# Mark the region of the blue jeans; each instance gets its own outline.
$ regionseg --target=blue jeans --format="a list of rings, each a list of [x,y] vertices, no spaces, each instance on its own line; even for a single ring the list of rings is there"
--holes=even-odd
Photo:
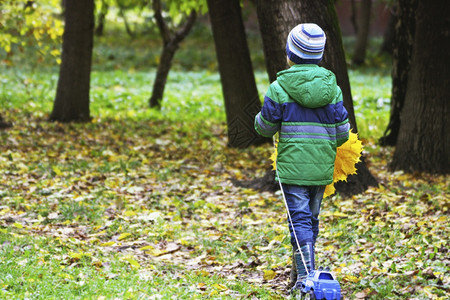
[[[326,186],[303,186],[283,184],[282,185],[289,211],[297,238],[300,246],[310,242],[315,244],[319,231],[319,221],[318,217],[325,187]],[[289,228],[291,235],[291,243],[295,251],[298,247],[291,224],[288,219],[289,224]]]

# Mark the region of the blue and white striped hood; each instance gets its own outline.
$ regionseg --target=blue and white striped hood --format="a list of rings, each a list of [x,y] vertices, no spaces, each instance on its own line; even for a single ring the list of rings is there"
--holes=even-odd
[[[300,65],[295,65],[288,69],[280,72],[277,75],[277,80],[280,85],[293,100],[303,106],[309,108],[317,108],[322,107],[332,102],[336,96],[337,88],[336,77],[331,71],[313,64],[298,64]]]

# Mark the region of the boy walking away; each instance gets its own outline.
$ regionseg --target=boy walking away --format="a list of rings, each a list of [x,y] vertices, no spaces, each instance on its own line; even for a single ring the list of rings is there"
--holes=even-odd
[[[279,140],[277,152],[277,173],[283,189],[288,210],[289,226],[293,251],[293,267],[297,274],[296,281],[291,292],[299,291],[302,282],[309,272],[315,268],[314,253],[315,244],[319,231],[319,214],[325,186],[332,182],[337,147],[347,141],[349,134],[349,124],[346,110],[343,105],[342,93],[336,82],[336,77],[332,72],[318,65],[322,58],[326,40],[325,33],[317,24],[305,23],[297,26],[290,31],[286,46],[287,60],[291,68],[277,73],[277,80],[271,84],[265,96],[262,110],[255,116],[255,129],[262,136],[271,137],[279,131]]]

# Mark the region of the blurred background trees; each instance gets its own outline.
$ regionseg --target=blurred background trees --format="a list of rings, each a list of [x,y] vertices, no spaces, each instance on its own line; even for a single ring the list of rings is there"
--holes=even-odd
[[[171,18],[172,22],[168,22],[163,16],[163,8],[160,0],[152,0],[152,7],[155,19],[163,44],[162,50],[153,86],[153,90],[149,102],[151,107],[160,107],[167,79],[175,53],[183,39],[189,34],[197,18],[197,10],[201,11],[203,6],[195,1],[187,1],[183,4],[172,1],[172,14],[176,14]],[[176,13],[173,13],[175,5],[181,10],[176,10]],[[179,21],[173,22],[173,20],[178,17]]]

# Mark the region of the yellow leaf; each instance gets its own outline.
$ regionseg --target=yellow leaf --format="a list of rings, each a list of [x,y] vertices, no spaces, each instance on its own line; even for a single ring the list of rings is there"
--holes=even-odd
[[[210,275],[210,273],[204,270],[197,270],[196,273],[199,277],[200,276],[206,277]]]
[[[264,274],[263,276],[264,280],[272,280],[276,275],[276,273],[272,270],[264,270]]]
[[[118,239],[119,241],[125,239],[131,235],[130,233],[123,233],[119,235]]]
[[[140,264],[134,259],[130,257],[126,257],[125,259],[132,267],[136,268],[140,268]]]
[[[356,283],[360,281],[360,279],[358,277],[351,275],[348,274],[344,276],[343,279],[344,281]]]
[[[148,250],[154,249],[154,247],[150,245],[147,245],[149,246],[145,246],[140,248],[139,249],[143,251]]]
[[[336,217],[348,217],[348,216],[347,214],[336,211],[337,212],[333,212],[332,215]]]
[[[160,256],[164,254],[165,252],[166,251],[162,251],[158,249],[147,249],[150,250],[145,252],[145,253],[153,256]]]
[[[199,283],[198,283],[197,287],[201,289],[202,289],[207,286],[206,285],[206,284],[202,282],[201,282]]]
[[[108,241],[110,242],[106,242],[99,245],[104,247],[108,246],[111,246],[115,244],[115,242],[113,241]]]
[[[52,166],[52,169],[57,176],[61,176],[62,175],[62,171],[56,166]]]
[[[335,191],[334,182],[326,186],[324,193],[324,198],[330,195],[334,194]]]
[[[220,291],[224,291],[228,289],[227,288],[225,285],[221,284],[214,284],[211,286]]]
[[[125,210],[124,215],[128,217],[132,217],[136,215],[136,212],[132,211],[126,211]]]
[[[16,222],[12,224],[14,225],[13,226],[19,229],[22,229],[23,228],[23,224]]]
[[[102,261],[98,260],[99,259],[94,258],[92,261],[91,265],[99,268],[103,266],[103,265]]]
[[[179,240],[179,243],[181,243],[181,245],[185,246],[189,246],[190,244],[190,242],[184,239]]]
[[[272,166],[273,170],[276,170],[276,161],[277,153],[277,149],[276,147],[270,158],[272,161]]]
[[[358,138],[357,134],[350,131],[348,141],[344,143],[344,144],[337,148],[333,178],[333,183],[327,186],[324,193],[324,198],[333,194],[335,190],[334,183],[338,181],[345,181],[348,175],[355,174],[356,170],[355,164],[360,161],[360,158],[362,150],[362,142]]]
[[[70,252],[69,255],[70,257],[76,260],[80,260],[82,258],[83,254],[81,253]]]
[[[356,172],[355,164],[360,161],[360,158],[362,150],[362,142],[358,138],[357,134],[350,132],[348,141],[342,145],[337,149],[335,164],[335,172],[334,181],[345,180],[348,175],[355,174]]]
[[[275,148],[273,153],[272,154],[270,158],[272,161],[272,166],[273,170],[276,170],[276,161],[277,157],[278,141],[278,133],[275,137],[275,140],[274,144],[275,142],[274,148]]]

